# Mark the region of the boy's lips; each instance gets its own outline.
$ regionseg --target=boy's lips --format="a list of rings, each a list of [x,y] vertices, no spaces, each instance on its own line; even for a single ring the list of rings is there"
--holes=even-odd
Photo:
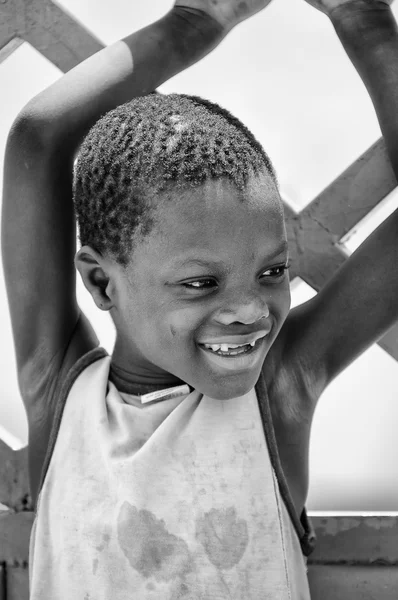
[[[219,336],[210,338],[198,343],[201,345],[207,346],[216,345],[223,345],[221,344],[229,345],[229,344],[233,345],[242,346],[254,343],[261,338],[265,337],[270,331],[270,327],[267,329],[263,329],[244,335],[239,335]]]

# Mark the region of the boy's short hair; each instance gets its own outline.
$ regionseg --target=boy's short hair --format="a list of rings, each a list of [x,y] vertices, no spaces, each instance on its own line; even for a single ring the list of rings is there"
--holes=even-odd
[[[90,246],[102,254],[109,254],[120,264],[126,266],[130,260],[134,244],[134,233],[148,234],[153,223],[151,214],[160,193],[168,189],[198,186],[209,179],[227,177],[240,189],[244,188],[250,176],[264,172],[269,174],[277,186],[277,178],[269,157],[250,131],[239,120],[217,104],[195,96],[176,94],[165,95],[153,93],[135,99],[105,114],[89,131],[80,148],[74,171],[73,194],[81,244]]]

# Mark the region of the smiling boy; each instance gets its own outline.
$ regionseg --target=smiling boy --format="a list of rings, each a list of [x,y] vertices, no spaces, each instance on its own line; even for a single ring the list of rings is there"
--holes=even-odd
[[[112,368],[130,371],[134,359],[134,383],[171,387],[185,382],[213,398],[225,399],[248,392],[257,381],[266,355],[289,311],[290,301],[289,283],[286,274],[288,255],[282,205],[272,167],[255,140],[243,130],[236,132],[235,124],[228,124],[224,115],[209,113],[208,106],[198,99],[153,95],[128,105],[129,119],[114,110],[94,128],[83,144],[76,173],[75,194],[82,245],[75,261],[84,282],[99,307],[110,311],[118,333],[112,359]],[[95,206],[90,206],[90,223],[87,218],[88,189],[108,190],[106,181],[92,179],[96,168],[107,174],[112,168],[111,164],[120,151],[116,133],[121,125],[130,132],[130,143],[135,156],[124,156],[111,185],[120,190],[119,182],[134,171],[134,182],[128,186],[129,194],[142,194],[143,187],[150,187],[151,198],[156,191],[156,206],[134,207],[140,216],[125,217],[122,191],[115,204],[113,196],[95,196]],[[104,260],[103,255],[109,252],[109,218],[110,213],[118,224],[119,245],[118,260]],[[145,143],[151,146],[150,167],[135,166],[134,160],[141,159],[141,147],[138,151],[137,128],[145,132]],[[166,129],[162,138],[175,137],[173,146],[164,148],[159,134],[173,113],[179,113],[179,128]],[[228,169],[223,162],[225,152],[232,153],[233,143],[244,157],[235,156]],[[172,183],[168,178],[178,145],[179,161]],[[196,136],[193,159],[189,154],[192,134]],[[124,255],[130,255],[132,245],[134,259],[124,265]],[[107,155],[103,157],[96,142],[100,138]],[[225,173],[222,179],[211,174],[221,170]],[[104,287],[112,281],[115,289],[105,291]],[[102,229],[100,233],[94,230],[91,223]],[[192,120],[195,116],[200,126],[196,127]]]
[[[287,239],[274,167],[256,139],[240,121],[215,104],[197,97],[151,94],[156,87],[212,50],[237,23],[256,13],[269,3],[263,0],[180,0],[163,19],[88,59],[26,105],[11,128],[6,151],[2,230],[3,255],[20,384],[29,422],[29,467],[32,496],[37,510],[29,548],[31,599],[176,598],[306,599],[310,597],[304,560],[314,546],[305,508],[308,487],[308,446],[312,419],[319,395],[336,375],[373,343],[398,319],[398,261],[396,212],[375,231],[314,299],[290,312]],[[398,168],[398,28],[388,3],[380,0],[323,0],[312,4],[329,16],[354,65],[371,94],[392,164],[396,173]],[[74,257],[75,210],[82,246],[75,257],[75,266],[99,308],[110,312],[118,335],[110,358],[76,303]]]

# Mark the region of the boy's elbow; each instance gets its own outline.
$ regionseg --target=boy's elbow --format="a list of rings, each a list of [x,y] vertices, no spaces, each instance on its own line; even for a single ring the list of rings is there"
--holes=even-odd
[[[54,127],[51,123],[50,111],[47,110],[39,94],[30,100],[22,109],[15,118],[10,130],[9,137],[16,137],[19,139],[33,140],[38,143],[42,141],[48,143],[54,135],[53,131]]]
[[[13,147],[19,148],[28,146],[37,151],[43,151],[48,148],[52,137],[51,128],[49,125],[49,121],[33,100],[26,104],[14,120],[9,132],[7,142],[7,146],[11,145]]]

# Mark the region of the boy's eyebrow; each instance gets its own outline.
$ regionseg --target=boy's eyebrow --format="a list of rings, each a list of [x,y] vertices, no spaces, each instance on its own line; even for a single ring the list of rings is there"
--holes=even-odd
[[[209,265],[216,266],[222,266],[224,265],[223,261],[216,260],[210,259],[208,260],[196,258],[188,258],[176,263],[175,267],[181,267],[189,265],[196,265],[204,267],[208,267]],[[288,245],[285,240],[268,258],[269,261],[276,257],[288,250]]]
[[[219,265],[219,266],[223,265],[223,261],[211,260],[206,260],[193,258],[189,258],[176,263],[176,267],[181,267],[189,265],[196,265],[200,266],[207,267],[210,265]]]

